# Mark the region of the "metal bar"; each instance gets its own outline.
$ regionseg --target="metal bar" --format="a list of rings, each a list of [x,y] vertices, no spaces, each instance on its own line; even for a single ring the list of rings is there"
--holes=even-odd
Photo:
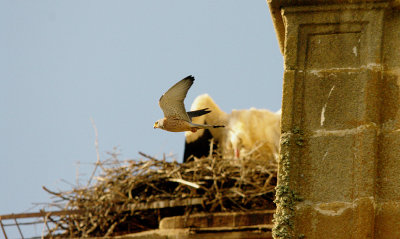
[[[42,217],[48,214],[49,214],[52,216],[59,216],[66,215],[79,214],[83,212],[83,210],[63,210],[61,211],[52,211],[46,212],[30,213],[12,214],[10,214],[0,215],[1,220],[8,220],[16,218],[27,218],[38,217]]]
[[[0,224],[4,235],[5,239],[9,239],[8,238],[5,231],[2,221],[2,219],[0,216]]]
[[[18,224],[21,226],[32,225],[36,224],[40,224],[44,222],[42,219],[39,219],[39,220],[27,222],[19,222]],[[4,228],[5,227],[14,226],[16,225],[13,223],[3,223]]]
[[[14,218],[15,224],[16,225],[18,230],[20,234],[22,239],[24,239],[22,232],[16,218]]]

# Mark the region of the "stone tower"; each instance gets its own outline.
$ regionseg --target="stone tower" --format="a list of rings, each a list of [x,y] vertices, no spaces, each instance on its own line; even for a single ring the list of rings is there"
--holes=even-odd
[[[400,90],[400,1],[293,0],[268,0],[281,50],[284,55],[284,80],[282,114],[281,161],[279,167],[279,180],[277,188],[277,211],[275,217],[274,237],[280,238],[400,238]]]

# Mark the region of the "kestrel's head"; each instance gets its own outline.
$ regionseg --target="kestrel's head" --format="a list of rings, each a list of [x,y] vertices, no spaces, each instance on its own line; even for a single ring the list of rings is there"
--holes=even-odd
[[[161,119],[157,121],[156,121],[153,126],[154,130],[155,128],[159,128],[163,129],[164,125],[163,126],[164,120],[165,119]]]

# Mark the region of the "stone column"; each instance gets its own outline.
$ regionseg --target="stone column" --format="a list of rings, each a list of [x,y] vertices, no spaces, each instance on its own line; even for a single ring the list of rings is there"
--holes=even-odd
[[[394,8],[397,2],[368,2],[324,1],[322,6],[320,1],[287,1],[273,0],[269,3],[285,60],[282,114],[281,161],[279,167],[274,235],[279,238],[400,238],[400,102],[399,98],[400,70],[400,12]]]

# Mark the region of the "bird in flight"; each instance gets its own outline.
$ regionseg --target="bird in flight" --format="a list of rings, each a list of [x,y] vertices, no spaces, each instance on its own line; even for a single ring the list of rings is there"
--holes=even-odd
[[[181,132],[188,131],[195,132],[199,129],[208,129],[224,127],[223,125],[214,125],[196,124],[192,123],[192,118],[200,116],[211,112],[208,108],[192,111],[186,112],[184,101],[185,98],[189,89],[192,85],[194,81],[194,76],[189,75],[171,87],[168,91],[163,94],[159,100],[159,104],[164,114],[164,118],[159,120],[155,122],[153,127],[162,129],[167,131],[174,132]]]

